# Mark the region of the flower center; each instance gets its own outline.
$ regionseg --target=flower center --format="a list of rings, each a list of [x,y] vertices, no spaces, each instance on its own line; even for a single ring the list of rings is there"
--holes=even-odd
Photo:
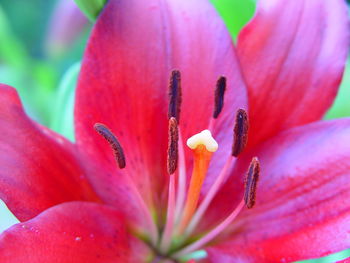
[[[248,120],[246,111],[242,109],[237,110],[233,133],[233,140],[232,151],[224,166],[207,192],[199,203],[201,190],[205,179],[211,158],[219,146],[212,136],[210,131],[213,127],[224,106],[224,95],[226,88],[226,79],[222,76],[218,80],[215,92],[215,104],[213,117],[210,121],[208,129],[194,135],[187,140],[187,146],[193,150],[193,171],[187,188],[185,159],[181,129],[179,124],[181,101],[181,76],[179,71],[175,70],[171,73],[169,89],[169,108],[168,115],[169,119],[167,169],[169,176],[166,218],[163,226],[157,226],[148,208],[137,189],[134,190],[149,226],[145,240],[154,250],[156,255],[151,262],[181,262],[198,257],[197,251],[202,251],[209,242],[215,241],[224,230],[230,225],[245,206],[249,209],[255,205],[255,199],[256,187],[260,171],[260,165],[257,157],[253,158],[247,172],[245,182],[245,191],[241,201],[235,209],[223,220],[203,234],[194,233],[197,227],[215,196],[225,181],[229,177],[229,173],[238,156],[244,149],[247,142],[248,126]],[[115,155],[119,168],[125,168],[125,157],[121,146],[114,134],[105,126],[101,124],[95,124],[95,130],[108,141]]]

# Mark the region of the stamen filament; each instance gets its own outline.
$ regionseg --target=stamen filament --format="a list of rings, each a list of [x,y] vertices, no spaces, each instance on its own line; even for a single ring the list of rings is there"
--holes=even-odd
[[[186,238],[192,233],[205,212],[221,186],[227,176],[229,168],[235,163],[236,159],[236,158],[230,156],[226,162],[218,177],[216,179],[214,183],[211,187],[201,203],[189,224],[185,232],[184,237],[185,238]]]
[[[194,154],[194,166],[187,197],[183,215],[182,220],[180,224],[179,230],[179,234],[183,233],[188,223],[196,209],[198,202],[202,185],[204,181],[212,154],[212,152],[208,151],[205,145],[200,144],[193,150]]]
[[[148,226],[149,226],[149,230],[150,240],[153,246],[156,246],[158,242],[158,230],[154,220],[153,219],[151,213],[150,215],[150,210],[146,204],[144,199],[142,197],[134,182],[130,177],[125,177],[129,183],[130,189],[133,193],[133,195],[137,197],[137,200],[144,215]]]
[[[214,124],[216,120],[217,119],[211,118],[210,119],[208,127],[208,130],[213,131]]]
[[[171,174],[173,175],[170,175],[169,184],[168,209],[167,207],[167,217],[165,226],[160,245],[160,252],[165,253],[167,252],[171,244],[172,235],[174,226],[174,216],[175,196],[175,174]]]
[[[178,144],[179,154],[178,159],[179,157],[178,178],[178,186],[175,211],[175,223],[176,221],[177,223],[180,218],[181,212],[183,208],[185,200],[186,194],[186,163],[185,159],[184,146],[180,128],[178,125],[179,135],[179,140]]]
[[[203,237],[195,242],[184,248],[172,255],[173,258],[180,258],[186,255],[204,247],[204,246],[215,238],[225,229],[230,225],[240,212],[245,205],[245,201],[243,199],[236,208],[228,217],[212,230],[207,234]]]

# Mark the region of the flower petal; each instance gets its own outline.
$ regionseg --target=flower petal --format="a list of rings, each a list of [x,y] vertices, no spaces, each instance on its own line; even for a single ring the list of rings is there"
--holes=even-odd
[[[339,263],[349,263],[350,262],[350,258],[348,258],[344,259],[336,262]]]
[[[246,169],[246,164],[252,156],[258,156],[261,164],[261,173],[257,188],[257,202],[254,208],[242,213],[232,227],[231,240],[213,249],[209,249],[209,253],[215,262],[288,262],[319,257],[350,247],[350,172],[350,119],[341,119],[332,121],[315,123],[291,129],[282,133],[243,155],[237,167],[236,174]],[[238,178],[231,178],[227,185],[225,192],[237,190]],[[237,192],[243,197],[243,186]],[[227,199],[221,199],[221,202],[231,202]]]
[[[0,85],[0,131],[1,135],[0,142],[0,197],[15,215],[21,221],[30,219],[47,208],[65,201],[80,200],[97,200],[96,196],[89,185],[85,176],[86,171],[81,166],[75,155],[75,148],[64,138],[45,128],[40,127],[28,118],[24,112],[16,91],[11,87],[4,85]]]
[[[218,75],[226,75],[229,83],[226,107],[218,126],[224,127],[226,122],[232,122],[235,109],[246,104],[246,93],[232,45],[230,37],[225,26],[209,2],[201,0],[188,1],[184,0],[110,0],[102,12],[93,30],[85,55],[79,80],[75,112],[76,120],[77,143],[93,159],[101,164],[101,168],[116,174],[113,157],[108,146],[93,130],[93,125],[97,122],[105,123],[116,134],[124,148],[127,162],[125,172],[133,178],[145,198],[150,201],[150,194],[159,193],[164,184],[166,169],[167,132],[168,86],[171,69],[179,69],[182,74],[183,100],[180,121],[184,139],[208,127],[214,104],[214,89]],[[113,185],[116,177],[108,177],[107,172],[105,177],[92,179],[101,182],[105,182],[105,186]],[[118,193],[112,188],[109,195],[114,196]],[[225,139],[233,135],[227,134],[222,136]]]
[[[147,255],[149,252],[145,245],[128,233],[120,215],[114,210],[106,206],[92,203],[78,202],[66,203],[50,208],[31,220],[23,223],[18,224],[5,231],[0,237],[0,261],[3,263],[13,263],[28,262],[35,263],[39,262],[62,263],[77,263],[81,262],[88,263],[96,263],[100,262],[107,263],[131,263],[146,262]]]
[[[260,0],[255,17],[240,33],[238,43],[238,53],[247,83],[249,91],[249,102],[251,126],[249,140],[250,145],[255,144],[291,127],[311,122],[320,119],[332,103],[337,93],[345,65],[349,44],[349,28],[347,7],[344,0],[296,0],[292,1],[280,0]]]

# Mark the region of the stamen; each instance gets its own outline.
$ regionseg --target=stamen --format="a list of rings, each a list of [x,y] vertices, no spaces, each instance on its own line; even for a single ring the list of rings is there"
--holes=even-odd
[[[125,168],[126,164],[124,152],[117,138],[112,132],[109,128],[102,124],[98,123],[94,124],[94,128],[99,134],[105,138],[110,145],[112,149],[117,162],[120,169]]]
[[[215,92],[215,104],[214,108],[213,117],[214,119],[218,118],[218,117],[222,110],[224,105],[224,95],[226,88],[226,78],[223,76],[221,76],[217,81]]]
[[[248,170],[245,182],[245,190],[244,197],[239,204],[231,214],[212,230],[198,240],[177,252],[172,255],[173,258],[180,258],[199,249],[203,249],[203,247],[213,240],[232,223],[237,216],[246,204],[246,206],[248,209],[253,207],[255,203],[256,190],[257,182],[259,177],[260,169],[260,164],[257,158],[255,156],[252,160]]]
[[[160,244],[160,250],[163,254],[167,252],[171,243],[171,238],[172,236],[175,217],[174,215],[175,209],[175,179],[174,174],[176,170],[177,166],[178,158],[178,145],[179,135],[176,118],[172,117],[169,120],[169,135],[167,163],[167,169],[170,176],[169,182],[168,201],[167,215],[166,222],[164,230]]]
[[[236,114],[236,117],[234,129],[234,142],[232,148],[232,155],[236,157],[243,151],[247,143],[248,137],[248,131],[249,127],[248,118],[246,111],[243,109],[239,109]]]
[[[167,154],[167,169],[169,174],[173,174],[176,170],[178,161],[178,141],[179,137],[177,123],[176,119],[172,116],[169,120],[169,129],[168,133],[169,133],[168,137],[169,137]]]
[[[244,199],[246,206],[248,209],[252,208],[255,204],[257,183],[259,178],[260,170],[260,164],[257,157],[254,157],[251,162],[246,176],[245,183],[245,188]]]
[[[158,242],[158,231],[154,221],[146,204],[135,184],[130,177],[126,176],[125,179],[128,186],[130,190],[136,198],[136,200],[140,206],[140,207],[143,212],[145,217],[145,221],[147,222],[149,228],[150,242],[155,246]],[[99,134],[105,138],[110,145],[112,149],[118,164],[119,168],[124,168],[126,164],[125,162],[125,158],[123,150],[119,142],[114,134],[105,125],[98,123],[94,124],[94,128]]]
[[[244,201],[243,199],[240,203],[232,213],[222,222],[208,233],[204,236],[198,240],[172,255],[173,258],[180,258],[186,255],[204,247],[204,246],[215,238],[225,229],[231,224],[240,212],[244,206]]]
[[[181,83],[181,75],[179,71],[177,70],[173,70],[171,74],[169,86],[169,103],[168,116],[169,120],[172,117],[176,118],[177,122],[178,123],[179,123],[181,107],[182,98]]]
[[[179,227],[180,234],[184,231],[195,210],[197,206],[201,188],[205,178],[211,157],[213,152],[217,150],[218,146],[217,142],[213,138],[209,130],[205,130],[200,133],[195,135],[188,139],[187,144],[193,150],[194,156],[194,166],[187,197],[182,220]]]
[[[179,132],[179,163],[180,165],[178,171],[178,184],[177,195],[175,213],[175,219],[176,223],[179,221],[181,213],[183,209],[186,195],[186,163],[185,158],[184,147],[181,130],[179,126],[178,128]]]

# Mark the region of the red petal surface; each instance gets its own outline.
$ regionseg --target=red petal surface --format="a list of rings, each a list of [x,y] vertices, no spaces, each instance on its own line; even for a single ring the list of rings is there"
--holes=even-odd
[[[320,119],[332,103],[337,92],[344,68],[349,46],[349,28],[347,7],[344,0],[295,0],[291,1],[275,0],[260,0],[255,17],[240,33],[238,43],[238,54],[241,61],[248,87],[251,128],[250,131],[249,144],[253,145],[276,134],[280,131],[295,126],[311,122]]]
[[[137,263],[146,262],[147,256],[150,253],[145,245],[128,233],[119,214],[114,210],[106,206],[97,204],[81,202],[72,202],[59,205],[49,209],[31,220],[23,223],[18,224],[5,231],[0,237],[0,261],[3,263],[19,263],[26,262],[37,263],[41,262],[60,263],[78,263],[82,262],[87,263]]]
[[[261,173],[257,188],[257,202],[254,208],[245,211],[240,215],[232,226],[233,233],[229,241],[209,251],[214,262],[289,262],[297,260],[315,258],[339,251],[350,247],[350,119],[342,119],[332,121],[315,123],[292,129],[282,133],[242,156],[237,168],[236,174],[244,171],[251,156],[258,156],[261,163]],[[238,193],[238,196],[243,196],[240,179],[233,176],[227,184],[223,193]],[[221,196],[221,204],[232,202],[226,196],[226,200]]]
[[[78,200],[97,200],[85,177],[86,171],[81,168],[80,164],[75,155],[75,150],[72,144],[59,135],[40,127],[28,118],[24,112],[16,91],[12,88],[4,85],[0,85],[0,131],[1,135],[0,142],[0,197],[20,221],[29,219],[51,206],[67,201]]]

